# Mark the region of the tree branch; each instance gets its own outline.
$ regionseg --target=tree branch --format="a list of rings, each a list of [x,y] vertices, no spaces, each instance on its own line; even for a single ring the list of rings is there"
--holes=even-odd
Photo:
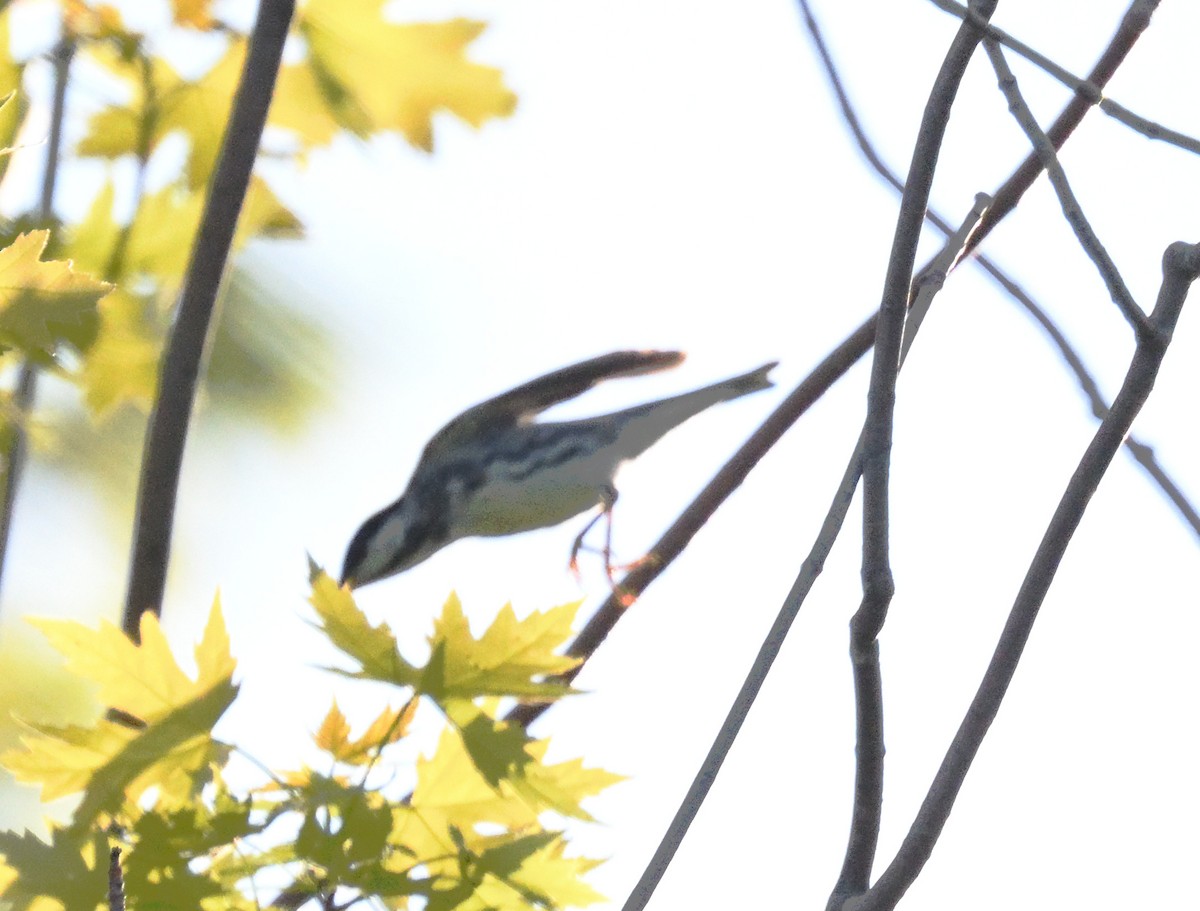
[[[873,339],[875,320],[873,316],[860,326],[818,365],[786,398],[719,471],[649,551],[646,558],[627,574],[568,647],[567,654],[586,659],[596,650],[636,598],[679,556],[690,541],[716,510],[741,483],[764,455],[803,414],[869,350]],[[505,719],[528,726],[551,706],[547,703],[527,703],[516,706]],[[554,679],[569,683],[582,671],[583,664]]]
[[[21,363],[12,400],[12,438],[4,461],[3,499],[0,505],[0,579],[4,572],[18,492],[28,454],[28,422],[36,395],[37,368],[32,359],[27,358]],[[64,34],[51,53],[54,69],[54,86],[47,151],[40,198],[38,219],[42,225],[49,226],[53,219],[53,203],[61,153],[66,97],[70,67],[75,48],[73,36]]]
[[[1138,133],[1151,139],[1165,142],[1190,152],[1200,154],[1200,140],[1179,132],[1143,117],[1105,96],[1101,88],[1089,81],[1076,76],[1047,57],[992,24],[983,22],[968,8],[952,0],[929,0],[937,7],[960,18],[970,18],[984,30],[988,37],[1009,48],[1073,90],[1090,104],[1095,105],[1104,113]]]
[[[985,254],[977,254],[972,260],[1029,313],[1053,342],[1067,366],[1075,376],[1096,418],[1101,420],[1109,410],[1109,405],[1088,368],[1064,334],[1039,304],[1012,278]],[[897,190],[903,190],[903,183],[882,159],[868,136],[844,87],[837,68],[826,46],[819,26],[806,0],[800,0],[807,27],[848,127],[867,161],[882,178]],[[1131,435],[1125,439],[1125,445],[1135,460],[1160,488],[1196,536],[1200,538],[1200,513],[1158,462],[1152,448]],[[952,232],[951,224],[934,210],[927,210],[926,219],[946,235]],[[933,0],[940,5],[942,0]]]
[[[850,624],[850,650],[855,687],[856,717],[856,775],[850,832],[843,867],[828,903],[838,907],[846,897],[864,892],[868,887],[880,829],[882,806],[884,753],[882,687],[877,638],[885,622],[894,587],[889,558],[889,478],[896,382],[899,369],[904,327],[912,286],[917,244],[950,111],[969,62],[983,34],[974,23],[964,22],[957,32],[939,72],[924,111],[904,189],[881,302],[862,451],[863,513],[862,601]],[[974,8],[987,20],[995,9],[996,0],[982,0]]]
[[[894,860],[869,892],[846,905],[846,911],[883,911],[894,908],[929,858],[952,809],[958,793],[977,752],[1000,707],[1040,609],[1072,537],[1091,498],[1153,386],[1191,283],[1200,278],[1200,244],[1175,243],[1168,247],[1163,259],[1163,281],[1155,308],[1149,317],[1146,330],[1137,332],[1137,344],[1124,384],[1085,452],[1058,505],[1029,568],[979,688],[951,744],[920,809]]]
[[[1132,0],[1114,36],[1087,78],[1088,82],[1102,92],[1149,24],[1151,16],[1161,0]],[[975,235],[966,253],[972,252],[1001,220],[1012,211],[1042,170],[1041,160],[1032,152],[993,195],[993,203]],[[1077,95],[1067,105],[1046,133],[1051,145],[1060,150],[1093,105],[1087,98]]]
[[[622,580],[615,593],[604,602],[568,649],[568,654],[586,659],[597,649],[627,609],[681,551],[728,494],[719,489],[723,476],[719,474],[672,526],[641,564]],[[1158,0],[1134,0],[1117,32],[1089,77],[1089,82],[1102,89],[1145,29]],[[994,195],[992,204],[972,235],[960,259],[977,248],[982,239],[1013,209],[1041,170],[1036,156],[1030,156]],[[1065,108],[1049,133],[1057,148],[1062,146],[1090,107],[1077,98]],[[872,345],[877,313],[855,330],[835,352],[853,352],[854,361]],[[766,451],[750,450],[755,445],[753,437],[726,468],[735,487]],[[778,434],[782,434],[812,402],[804,404],[799,412],[791,413],[792,406],[790,397],[766,421],[779,423]],[[544,704],[520,705],[506,717],[527,725],[541,715],[549,706]],[[731,467],[744,456],[752,461],[744,470]],[[817,372],[825,370],[828,362],[824,362],[801,386],[816,378]],[[564,678],[569,682],[582,670],[582,664]],[[807,0],[799,0],[804,11],[812,23]],[[886,166],[878,161],[877,167],[886,175]],[[864,152],[870,156],[874,152],[864,143]],[[902,189],[903,183],[893,178],[895,187]],[[839,374],[828,381],[830,385],[839,378]]]
[[[1010,111],[1028,138],[1046,171],[1060,203],[1064,215],[1085,252],[1095,265],[1118,308],[1135,330],[1140,331],[1146,329],[1146,316],[1133,297],[1116,266],[1088,221],[1078,200],[1072,190],[1065,172],[1049,139],[1041,129],[1021,94],[1015,76],[1009,68],[999,45],[993,40],[987,39],[983,44],[997,76],[998,84],[1008,103]]]
[[[216,298],[260,141],[294,7],[294,0],[262,0],[220,155],[210,188],[175,320],[161,368],[158,397],[148,425],[140,479],[124,625],[125,633],[137,641],[140,615],[146,610],[161,613],[169,555],[174,511],[185,443],[205,346]]]

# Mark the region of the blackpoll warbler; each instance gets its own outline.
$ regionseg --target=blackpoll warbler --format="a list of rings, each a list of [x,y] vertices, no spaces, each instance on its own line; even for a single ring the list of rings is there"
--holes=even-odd
[[[577,396],[602,380],[660,371],[678,365],[685,355],[672,351],[616,351],[549,373],[471,408],[449,422],[427,444],[404,495],[363,523],[347,549],[341,583],[358,587],[409,569],[451,542],[463,537],[506,535],[559,524],[597,505],[602,509],[576,539],[571,557],[572,568],[585,534],[601,516],[610,519],[617,493],[613,483],[618,466],[643,452],[670,430],[712,405],[773,386],[767,375],[777,362],[769,363],[745,374],[689,392],[598,417],[564,422],[535,423],[534,416],[551,406]],[[606,538],[605,561],[610,577],[612,572]]]

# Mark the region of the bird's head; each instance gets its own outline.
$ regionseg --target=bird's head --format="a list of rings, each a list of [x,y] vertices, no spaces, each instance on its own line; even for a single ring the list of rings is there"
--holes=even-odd
[[[348,547],[341,576],[341,583],[356,588],[402,572],[422,562],[450,541],[440,516],[417,508],[411,495],[406,495],[366,520],[355,534]]]

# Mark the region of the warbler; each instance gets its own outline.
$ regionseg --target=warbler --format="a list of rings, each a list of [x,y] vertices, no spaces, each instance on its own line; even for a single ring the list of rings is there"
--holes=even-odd
[[[598,506],[600,511],[574,540],[570,563],[573,569],[587,531],[602,517],[609,521],[604,550],[606,568],[611,578],[611,510],[618,496],[613,479],[620,464],[639,455],[675,427],[712,405],[774,386],[768,375],[778,362],[768,363],[750,372],[690,392],[592,418],[560,422],[535,422],[533,418],[549,407],[575,397],[603,380],[651,373],[677,366],[685,357],[678,351],[617,351],[551,372],[473,407],[452,420],[430,439],[402,496],[364,522],[348,545],[341,580],[354,588],[403,572],[457,539],[473,536],[501,536],[556,525]]]

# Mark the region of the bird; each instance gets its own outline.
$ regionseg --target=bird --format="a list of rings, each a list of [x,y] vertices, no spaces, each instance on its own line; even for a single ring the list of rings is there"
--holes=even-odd
[[[620,465],[638,456],[674,428],[713,405],[774,386],[768,375],[778,362],[770,362],[748,372],[698,389],[592,418],[558,422],[539,422],[534,419],[547,408],[576,397],[604,380],[648,374],[678,366],[686,357],[681,351],[625,350],[601,355],[541,376],[470,408],[450,421],[428,441],[403,495],[367,519],[349,541],[340,583],[354,589],[408,570],[456,540],[474,536],[502,536],[557,525],[599,506],[599,511],[575,539],[569,565],[575,571],[585,535],[599,519],[606,518],[605,568],[611,582],[611,513],[618,496],[614,479]]]

